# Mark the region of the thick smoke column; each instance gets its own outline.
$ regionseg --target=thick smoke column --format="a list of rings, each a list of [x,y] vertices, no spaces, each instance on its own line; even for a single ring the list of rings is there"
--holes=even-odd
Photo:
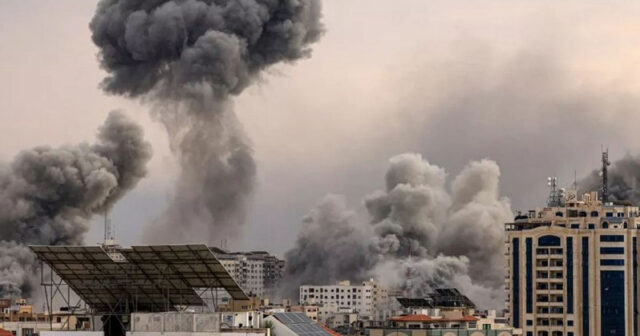
[[[148,231],[151,241],[187,241],[197,235],[200,239],[205,235],[211,243],[236,236],[244,219],[245,208],[254,185],[255,165],[250,144],[231,109],[228,95],[236,95],[258,78],[263,69],[280,62],[292,62],[310,55],[310,44],[318,40],[323,30],[320,20],[320,0],[232,0],[228,1],[212,0],[102,0],[90,25],[94,42],[100,49],[101,66],[109,73],[102,86],[106,92],[133,97],[145,97],[154,103],[154,116],[163,122],[169,134],[172,149],[179,159],[181,170],[174,197],[167,210]]]
[[[509,200],[505,198],[499,198],[499,184],[500,170],[495,162],[487,160],[471,162],[455,179],[452,186],[452,202],[449,209],[448,219],[438,237],[438,251],[447,255],[458,256],[466,256],[470,261],[469,267],[471,278],[481,284],[494,288],[499,288],[504,282],[504,224],[513,218]]]
[[[640,157],[631,155],[626,156],[612,163],[608,170],[608,179],[609,201],[629,201],[635,205],[640,205]],[[580,181],[579,188],[582,192],[597,191],[601,192],[602,186],[602,178],[600,174],[600,170],[594,170],[587,176]]]
[[[378,191],[365,198],[364,202],[371,218],[372,224],[386,251],[396,256],[427,256],[435,252],[433,248],[442,224],[446,217],[446,210],[450,199],[444,188],[446,174],[444,170],[423,160],[421,156],[416,154],[402,154],[391,159],[389,169],[386,174],[386,192]]]
[[[284,295],[293,295],[300,284],[324,284],[345,279],[359,282],[373,276],[387,286],[404,290],[406,295],[420,296],[438,287],[453,285],[467,294],[480,305],[487,307],[499,307],[503,298],[504,223],[511,219],[510,203],[506,198],[499,198],[498,184],[500,172],[495,162],[487,160],[472,162],[454,179],[451,194],[445,189],[446,174],[443,169],[427,162],[419,154],[403,154],[392,158],[386,176],[386,190],[374,192],[363,200],[369,215],[369,221],[360,219],[345,205],[344,198],[329,196],[305,218],[295,247],[286,254],[287,264]],[[406,275],[410,268],[415,278],[410,282]]]
[[[285,256],[288,275],[288,281],[283,282],[283,295],[288,295],[297,291],[299,285],[313,283],[326,283],[347,277],[355,279],[362,279],[367,277],[371,269],[375,264],[375,260],[369,245],[372,235],[371,228],[361,223],[356,213],[350,210],[344,197],[337,195],[328,195],[302,219],[303,224],[294,248],[287,252]]]
[[[119,112],[112,112],[99,130],[96,145],[83,144],[58,148],[39,147],[21,152],[10,166],[0,172],[0,280],[0,298],[11,292],[20,293],[28,297],[32,288],[33,265],[34,257],[25,245],[32,244],[63,245],[81,244],[89,226],[91,216],[105,212],[146,174],[145,166],[151,156],[151,147],[143,138],[143,130]]]

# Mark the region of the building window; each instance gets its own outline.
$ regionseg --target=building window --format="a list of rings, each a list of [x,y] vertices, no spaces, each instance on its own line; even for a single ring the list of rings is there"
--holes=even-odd
[[[598,217],[599,215],[600,214],[596,211],[592,211],[590,215],[592,216],[590,217]]]
[[[634,312],[638,312],[638,303],[637,296],[638,298],[637,283],[638,285],[637,274],[638,265],[637,258],[637,241],[636,237],[633,237],[632,260],[633,266],[632,271],[633,269],[633,276],[632,280],[633,284],[633,308]],[[634,336],[638,336],[638,313],[633,314]]]
[[[512,280],[511,278],[512,286],[512,301],[513,305],[512,324],[514,328],[520,328],[520,314],[519,307],[520,303],[519,300],[520,296],[519,289],[519,277],[520,273],[519,266],[519,238],[513,238],[512,243]]]
[[[588,276],[589,272],[589,237],[582,237],[582,299],[583,303],[589,303],[589,280]],[[583,335],[589,335],[589,304],[582,304],[582,325]]]
[[[558,217],[563,217],[563,213],[560,211],[559,211],[554,214]]]
[[[532,326],[533,325],[533,321],[531,320],[527,320],[526,323],[527,326]]]
[[[587,212],[585,211],[580,211],[579,213],[579,217],[587,217]]]
[[[592,230],[595,229],[595,224],[591,223],[588,224],[588,229]]]
[[[625,302],[624,271],[601,271],[600,276],[601,306],[601,335],[624,335],[625,331]]]
[[[603,242],[623,242],[624,240],[624,236],[622,235],[601,235],[600,237],[600,241]]]
[[[624,254],[624,247],[601,247],[600,249],[600,253],[603,254]]]
[[[575,223],[574,223],[570,225],[571,229],[579,229],[579,224]]]
[[[560,238],[557,236],[550,235],[546,235],[538,238],[538,246],[560,246]]]
[[[567,281],[567,313],[573,313],[573,257],[573,241],[572,237],[566,237],[566,251]]]
[[[533,294],[532,269],[533,268],[532,261],[532,238],[526,238],[525,242],[526,246],[526,261],[525,259],[526,267],[526,282],[525,286],[526,296],[526,313],[532,313],[533,308],[533,297],[532,299]]]
[[[600,261],[600,265],[603,266],[624,266],[624,260],[618,259],[601,259]]]

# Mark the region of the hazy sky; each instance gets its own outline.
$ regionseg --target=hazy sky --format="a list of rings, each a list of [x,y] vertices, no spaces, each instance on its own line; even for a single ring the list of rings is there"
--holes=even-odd
[[[232,248],[265,249],[280,253],[291,247],[302,216],[328,192],[345,194],[353,205],[360,205],[362,196],[382,187],[388,158],[402,152],[417,152],[454,175],[469,161],[487,157],[496,160],[502,171],[502,193],[510,198],[515,209],[525,210],[546,201],[546,176],[558,175],[564,185],[572,183],[575,169],[579,177],[598,165],[601,144],[610,147],[612,159],[640,150],[637,126],[640,121],[640,4],[606,2],[502,1],[434,1],[324,0],[325,37],[314,46],[313,56],[296,64],[277,66],[258,84],[245,91],[235,102],[236,111],[254,145],[260,180],[248,218],[245,240]],[[139,243],[141,228],[160,212],[171,193],[177,169],[161,125],[149,118],[148,107],[120,97],[107,96],[97,87],[104,74],[99,68],[88,27],[96,2],[83,0],[4,0],[0,4],[0,162],[8,162],[22,149],[44,144],[56,146],[91,140],[111,109],[121,109],[142,124],[154,149],[149,176],[117,205],[110,217],[116,223],[118,239],[124,245]],[[101,241],[102,225],[96,219],[86,243]]]

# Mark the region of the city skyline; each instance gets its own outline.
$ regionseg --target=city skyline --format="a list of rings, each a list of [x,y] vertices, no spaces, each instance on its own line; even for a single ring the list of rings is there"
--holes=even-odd
[[[533,207],[546,197],[545,176],[557,176],[568,186],[576,170],[581,177],[596,167],[601,143],[610,146],[612,161],[637,151],[630,132],[616,118],[633,120],[635,74],[631,65],[636,53],[632,47],[635,37],[629,33],[639,9],[632,5],[610,7],[597,4],[553,3],[494,4],[489,12],[481,10],[482,4],[461,5],[413,1],[400,8],[386,2],[325,3],[323,18],[328,32],[314,47],[313,57],[280,67],[265,76],[263,82],[239,96],[235,104],[239,117],[251,136],[258,163],[258,185],[248,215],[244,241],[229,242],[236,249],[268,249],[282,256],[295,238],[302,217],[328,193],[344,193],[351,204],[357,205],[361,196],[381,187],[380,178],[390,157],[405,152],[419,152],[430,162],[457,173],[470,161],[490,157],[502,168],[502,193],[511,199],[515,211]],[[44,144],[57,145],[90,141],[100,120],[112,109],[123,109],[126,115],[142,123],[154,150],[147,178],[110,213],[120,241],[126,245],[140,242],[140,229],[159,214],[172,191],[176,170],[162,127],[148,118],[146,107],[125,99],[103,95],[97,86],[104,74],[97,68],[96,49],[91,43],[87,26],[96,4],[92,2],[39,3],[33,11],[31,2],[7,2],[2,3],[5,25],[17,28],[3,30],[8,47],[3,49],[3,112],[0,121],[3,147],[0,151],[0,160],[7,163],[22,149]],[[102,236],[101,220],[93,221],[86,243],[99,242]],[[538,159],[551,164],[545,169],[529,169]],[[531,82],[523,89],[508,83],[522,78]],[[371,105],[350,96],[378,96]],[[583,132],[566,133],[572,119]],[[46,39],[36,27],[49,27],[50,34]],[[68,133],[66,124],[86,125]],[[475,104],[465,107],[454,102],[469,99]],[[329,148],[340,148],[344,155],[334,155]],[[554,91],[541,90],[554,82]],[[535,145],[543,136],[551,141]],[[468,123],[455,116],[467,114]],[[519,153],[530,153],[522,163]],[[587,12],[599,12],[583,21]],[[39,62],[39,57],[48,57],[50,62]],[[36,44],[39,52],[27,51]],[[485,92],[479,88],[486,85],[492,90]],[[552,160],[562,155],[567,157],[561,161]],[[607,41],[607,47],[602,49],[600,41]],[[535,94],[527,96],[528,86]],[[569,49],[563,41],[572,41]],[[383,20],[386,15],[397,20]],[[464,85],[458,78],[468,78]]]

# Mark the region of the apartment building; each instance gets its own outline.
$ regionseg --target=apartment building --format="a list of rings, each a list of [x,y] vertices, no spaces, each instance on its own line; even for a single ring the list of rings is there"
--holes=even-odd
[[[310,304],[336,306],[340,308],[352,309],[361,316],[369,317],[375,315],[376,311],[385,305],[388,300],[388,296],[387,289],[382,287],[372,279],[369,281],[365,281],[358,285],[353,285],[348,281],[342,281],[338,282],[334,285],[321,285],[317,286],[311,285],[304,285],[300,287],[300,295],[299,299],[301,304]]]
[[[214,253],[221,263],[238,284],[247,294],[261,298],[268,298],[273,297],[281,279],[285,263],[284,261],[264,251],[240,252],[230,252],[217,248],[210,248]]]
[[[555,190],[555,181],[553,187],[547,206],[516,216],[514,222],[506,224],[506,235],[508,270],[506,286],[510,322],[513,327],[523,329],[523,336],[597,336],[638,335],[638,242],[640,223],[639,208],[623,202],[608,202],[606,194],[599,201],[597,192],[590,192],[578,197],[575,191]]]

